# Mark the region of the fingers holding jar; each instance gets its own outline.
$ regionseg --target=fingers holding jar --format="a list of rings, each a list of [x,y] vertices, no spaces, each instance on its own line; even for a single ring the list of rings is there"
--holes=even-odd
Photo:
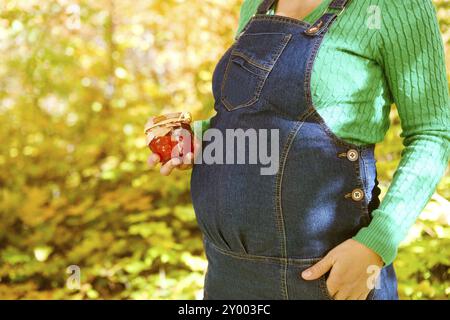
[[[147,160],[147,163],[151,169],[152,168],[154,167],[160,162],[160,158],[158,154],[154,153],[153,153],[151,154],[150,154]]]
[[[162,165],[160,169],[160,173],[164,176],[167,176],[171,174],[174,169],[185,170],[192,168],[193,160],[193,153],[191,152],[187,154],[182,158],[178,158],[180,157],[173,158]]]
[[[193,165],[194,159],[194,153],[189,151],[182,159],[177,157],[170,160],[162,164],[160,169],[160,173],[165,176],[169,176],[174,169],[185,170],[191,169]],[[159,162],[160,164],[160,158],[158,154],[152,153],[148,158],[147,162],[150,168],[155,168]]]
[[[190,127],[191,117],[188,112],[171,114],[150,118],[145,127],[145,133],[147,137],[147,144],[153,153],[148,158],[147,162],[151,168],[156,167],[158,163],[161,163],[160,173],[165,176],[170,175],[175,168],[182,170],[186,170],[192,168],[195,156],[194,151],[198,145],[198,142],[194,141],[193,133]]]

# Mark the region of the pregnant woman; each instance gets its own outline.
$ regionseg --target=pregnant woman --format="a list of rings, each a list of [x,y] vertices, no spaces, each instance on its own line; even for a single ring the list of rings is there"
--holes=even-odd
[[[206,299],[397,299],[397,284],[393,264],[398,246],[433,193],[448,163],[450,134],[450,109],[442,41],[431,0],[398,1],[394,0],[248,0],[243,3],[239,28],[235,41],[222,57],[214,70],[213,85],[216,115],[203,125],[226,136],[227,129],[278,130],[279,162],[276,174],[262,176],[259,164],[195,164],[192,171],[191,189],[193,204],[202,233],[208,262],[204,293]],[[382,140],[389,126],[389,110],[395,102],[401,121],[404,150],[390,187],[381,204],[374,155],[374,145]],[[193,154],[187,154],[184,164],[180,159],[173,159],[161,167],[161,174],[168,175],[175,168],[188,169]],[[148,161],[153,167],[160,159],[153,154]],[[235,149],[232,156],[244,151]]]

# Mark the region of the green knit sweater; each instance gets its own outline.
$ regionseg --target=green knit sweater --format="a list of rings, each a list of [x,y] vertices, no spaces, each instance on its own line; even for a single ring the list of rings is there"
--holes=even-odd
[[[349,142],[360,145],[381,142],[389,126],[389,113],[391,104],[396,104],[401,121],[403,144],[402,157],[389,188],[378,209],[372,211],[373,219],[369,226],[360,230],[354,238],[379,254],[387,265],[394,260],[399,245],[432,195],[447,166],[450,152],[450,117],[449,96],[442,39],[440,35],[435,11],[431,0],[353,0],[344,12],[331,27],[323,40],[313,67],[311,86],[313,102],[318,112],[336,135]],[[263,0],[244,0],[240,13],[240,20],[236,35],[240,33]],[[323,0],[321,4],[303,20],[311,24],[318,19],[332,0]],[[267,14],[274,14],[273,8]]]

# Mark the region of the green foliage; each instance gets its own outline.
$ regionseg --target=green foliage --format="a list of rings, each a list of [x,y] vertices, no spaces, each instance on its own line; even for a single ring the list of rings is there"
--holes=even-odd
[[[213,98],[210,91],[213,67],[233,38],[240,1],[181,1],[67,0],[3,1],[0,5],[0,168],[0,298],[9,299],[147,299],[200,298],[206,263],[189,193],[189,172],[178,172],[169,178],[161,177],[157,171],[149,171],[146,165],[148,152],[143,134],[143,126],[150,115],[189,109],[198,120],[212,113]],[[402,297],[418,299],[448,298],[450,294],[448,272],[450,263],[448,207],[450,177],[446,176],[426,211],[400,252],[397,266]],[[393,124],[385,143],[378,148],[379,170],[385,189],[395,169],[401,150],[398,116],[393,112]],[[444,39],[449,40],[449,6],[443,1],[437,1]],[[69,275],[66,269],[72,265],[80,266],[82,287],[73,290],[66,286]]]
[[[410,243],[404,245],[400,252],[399,257],[395,264],[399,280],[399,291],[402,298],[421,299],[447,299],[450,295],[450,227],[433,221],[421,221],[416,224],[414,232],[418,234],[416,239]]]
[[[9,1],[0,3],[0,187],[0,298],[147,298],[195,298],[202,288],[205,265],[201,241],[189,195],[189,172],[178,173],[169,179],[161,177],[157,171],[149,171],[145,161],[150,152],[144,142],[143,127],[149,116],[187,108],[200,118],[211,112],[212,98],[210,91],[212,70],[236,25],[237,2],[198,2],[194,5],[176,1],[60,1]],[[81,270],[81,290],[68,290],[66,268],[76,264]],[[200,19],[191,19],[198,14]]]

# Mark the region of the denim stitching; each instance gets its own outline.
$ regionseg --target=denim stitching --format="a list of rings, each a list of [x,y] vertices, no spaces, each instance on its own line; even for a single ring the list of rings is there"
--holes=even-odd
[[[243,255],[235,252],[229,251],[219,247],[210,240],[209,239],[209,244],[216,250],[225,255],[238,259],[243,260],[254,261],[260,261],[272,264],[278,265],[283,262],[281,258],[264,256],[248,255],[250,254]]]
[[[249,20],[245,26],[239,34],[235,36],[235,40],[237,41],[240,37],[243,34],[248,30],[250,26],[253,21],[253,17],[250,19]]]
[[[221,86],[221,100],[227,110],[231,111],[245,107],[247,107],[257,102],[261,94],[262,90],[269,75],[271,71],[289,42],[292,37],[292,34],[286,34],[275,49],[271,56],[269,61],[271,68],[268,72],[265,68],[266,74],[263,76],[261,76],[257,83],[253,97],[249,101],[245,103],[234,106],[224,97],[224,88],[228,78],[230,66],[232,62],[231,56],[237,52],[241,53],[237,50],[238,48],[235,41],[234,47],[228,60]],[[248,60],[252,60],[246,56]],[[239,56],[243,57],[242,55]]]
[[[363,180],[361,176],[361,167],[360,162],[362,162],[362,157],[360,152],[360,160],[358,161],[353,162],[355,168],[356,182],[357,180],[356,187],[361,189],[364,190]],[[364,193],[364,198],[359,201],[356,202],[359,203],[360,207],[360,211],[362,214],[362,218],[367,218],[365,202],[366,202],[366,196]]]
[[[272,54],[271,65],[271,71],[280,57],[282,53],[286,47],[292,37],[292,34],[288,33],[287,35],[286,33],[282,40],[279,44],[276,51]]]
[[[346,148],[350,148],[355,149],[360,153],[374,146],[374,144],[371,144],[360,146],[344,140],[336,135],[328,126],[325,122],[321,115],[316,111],[314,117],[324,130],[325,132],[336,144]]]
[[[245,53],[243,53],[235,49],[231,52],[231,56],[237,56],[241,57],[251,64],[258,68],[268,72],[270,72],[272,68],[270,67],[265,66],[256,62],[252,59],[245,55]],[[258,74],[257,76],[259,76]]]
[[[331,2],[329,6],[330,9],[343,9],[346,5],[348,0],[335,0]]]
[[[255,103],[258,99],[262,90],[261,90],[263,86],[265,83],[265,79],[267,79],[267,77],[260,77],[259,81],[257,83],[255,90],[254,96],[246,103],[241,104],[237,106],[234,106],[225,99],[223,93],[225,84],[227,80],[229,71],[229,66],[231,62],[231,59],[229,59],[227,65],[222,83],[221,90],[221,100],[225,106],[228,111],[232,111],[238,109],[249,106]]]
[[[259,68],[270,72],[279,58],[281,54],[287,45],[293,34],[279,33],[248,33],[241,36],[242,37],[247,36],[270,35],[284,35],[284,36],[278,45],[273,52],[267,66],[261,64],[255,61],[251,58],[246,55],[245,52],[241,51],[237,44],[231,52],[231,55],[236,55],[240,56],[246,60],[250,63]]]
[[[260,14],[258,13],[253,16],[253,20],[255,21],[262,20],[271,20],[277,22],[286,23],[294,25],[301,27],[307,27],[307,28],[311,26],[311,24],[307,22],[292,18],[286,16],[282,16],[274,14],[269,15],[265,14]]]
[[[248,107],[252,105],[257,102],[261,92],[261,89],[265,81],[260,80],[258,83],[258,84],[255,89],[255,94],[247,103],[241,104],[237,106],[236,107],[229,103],[226,99],[222,97],[221,100],[225,106],[227,110],[231,112],[232,111],[246,107]]]
[[[282,240],[280,243],[280,253],[283,258],[287,258],[287,240],[283,214],[281,200],[282,202],[281,186],[287,158],[293,142],[304,122],[299,120],[296,124],[291,130],[287,138],[287,141],[283,149],[283,152],[280,158],[280,162],[281,164],[280,169],[277,174],[275,188],[275,210],[278,234],[281,234]],[[289,296],[287,288],[287,263],[282,270],[282,293],[285,298],[289,300]],[[310,112],[303,115],[300,119],[305,119],[310,115],[313,110],[310,110]]]
[[[332,140],[336,145],[340,145],[346,148],[352,148],[357,150],[360,156],[358,161],[352,162],[354,167],[355,176],[356,180],[356,184],[355,188],[361,188],[366,192],[365,184],[363,182],[363,178],[361,177],[361,173],[360,162],[362,162],[364,157],[364,151],[368,150],[374,146],[373,144],[362,146],[355,145],[344,140],[335,135],[331,130],[326,124],[324,120],[313,106],[311,106],[310,109],[314,109],[312,115],[319,124],[324,131]],[[370,215],[368,211],[368,205],[366,205],[366,193],[363,200],[358,201],[360,205],[360,209],[363,217],[370,220]]]
[[[292,141],[301,126],[301,122],[297,122],[289,134],[280,159],[280,167],[276,177],[275,190],[275,215],[277,227],[277,234],[281,237],[280,246],[280,253],[281,257],[287,259],[287,241],[286,232],[284,224],[284,219],[282,211],[281,198],[281,189],[282,179],[285,167],[287,156],[292,143]],[[284,298],[288,300],[287,283],[287,263],[281,269],[281,291]]]
[[[318,50],[322,42],[325,33],[322,34],[315,38],[315,42],[311,53],[309,58],[308,59],[305,71],[304,88],[305,96],[305,100],[308,107],[312,106],[311,89],[311,80],[312,70]]]
[[[282,210],[281,199],[281,185],[287,157],[293,140],[301,126],[302,122],[297,122],[289,134],[280,159],[281,164],[280,169],[277,174],[275,188],[275,214],[277,226],[278,235],[282,238],[280,242],[280,253],[282,257],[287,259],[287,240],[285,227],[284,222],[284,218]],[[287,263],[281,270],[281,285],[282,295],[288,300],[287,283]]]
[[[227,80],[228,76],[229,69],[231,62],[230,56],[228,59],[226,67],[224,72],[224,76],[222,80],[221,89],[221,100],[225,105],[225,102],[223,98],[223,93],[225,84]],[[237,42],[236,42],[231,46],[233,47],[235,46]]]
[[[369,223],[373,220],[372,212],[381,206],[380,205],[380,201],[379,197],[381,191],[379,187],[378,174],[376,166],[376,160],[374,164],[375,168],[375,176],[373,180],[374,181],[374,185],[372,189],[371,191],[370,189],[371,195],[371,199],[367,206],[368,206],[368,209]],[[378,189],[376,193],[373,191],[377,190]],[[368,170],[368,168],[365,169]]]
[[[289,33],[283,32],[252,32],[250,33],[246,33],[242,35],[242,37],[245,36],[250,36],[267,35],[285,35]]]
[[[331,24],[326,28],[325,28],[324,32],[318,36],[313,48],[312,53],[308,60],[305,73],[305,83],[304,85],[305,99],[308,107],[316,110],[314,117],[328,135],[335,142],[339,145],[346,147],[355,149],[361,153],[365,150],[370,148],[374,146],[374,144],[370,144],[365,146],[360,146],[346,141],[337,136],[326,124],[324,120],[317,110],[313,105],[311,87],[311,82],[312,72],[316,56],[325,36],[332,24]],[[335,18],[332,22],[336,21]]]
[[[359,152],[359,157],[358,161],[353,162],[355,169],[356,178],[357,182],[357,188],[361,188],[364,192],[364,198],[359,201],[361,213],[363,218],[366,219],[366,225],[370,220],[370,215],[368,210],[367,191],[366,184],[367,186],[367,174],[365,170],[365,152],[361,151],[357,151]],[[363,150],[366,150],[373,145],[369,145]]]
[[[323,259],[323,257],[303,258],[283,258],[279,257],[263,256],[248,254],[243,254],[231,251],[221,248],[217,245],[210,240],[212,239],[208,239],[207,242],[214,249],[218,251],[222,254],[238,259],[251,261],[253,262],[260,261],[276,265],[285,264],[296,266],[304,266],[311,265]]]
[[[305,99],[308,107],[316,109],[313,104],[312,98],[311,85],[311,80],[312,72],[316,56],[320,47],[323,42],[324,36],[331,26],[331,23],[327,29],[324,32],[318,36],[313,48],[311,55],[308,60],[305,73],[305,81],[304,85]],[[332,131],[326,124],[324,120],[321,116],[316,110],[314,116],[317,121],[322,127],[328,135],[328,136],[332,138],[334,142],[345,147],[352,148],[358,150],[358,152],[369,148],[373,146],[372,144],[365,146],[359,146],[355,144],[346,141],[342,139],[335,135]],[[335,18],[332,22],[336,21]]]

